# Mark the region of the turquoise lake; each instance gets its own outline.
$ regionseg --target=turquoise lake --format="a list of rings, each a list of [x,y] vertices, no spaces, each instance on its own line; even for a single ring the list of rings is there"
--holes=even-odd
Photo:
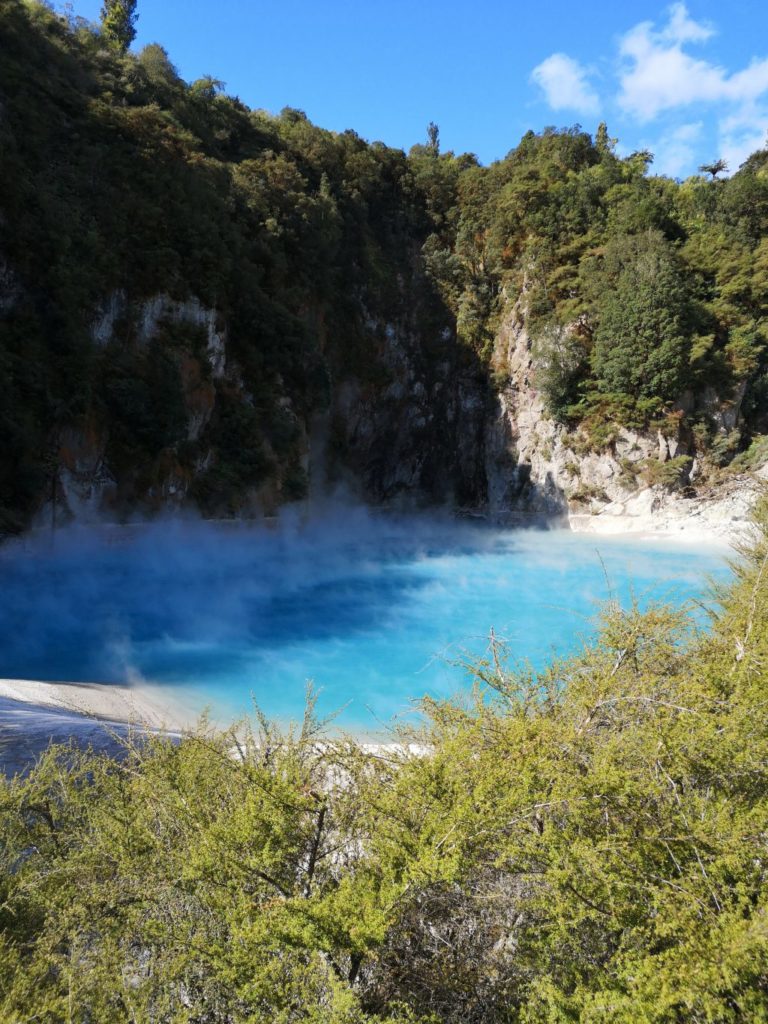
[[[158,685],[191,710],[207,705],[220,723],[248,709],[252,694],[268,715],[283,718],[300,716],[307,679],[319,689],[322,712],[342,709],[339,724],[368,732],[412,708],[412,700],[425,694],[449,696],[469,683],[463,663],[487,652],[490,630],[506,641],[510,656],[541,666],[554,654],[567,653],[593,633],[596,612],[612,591],[624,603],[634,594],[639,602],[707,600],[709,578],[727,578],[727,548],[682,546],[672,542],[605,538],[563,531],[504,530],[426,517],[391,518],[345,508],[305,523],[290,516],[277,528],[176,522],[145,527],[62,531],[56,536],[9,544],[0,550],[0,675],[7,678],[117,682],[141,680]]]

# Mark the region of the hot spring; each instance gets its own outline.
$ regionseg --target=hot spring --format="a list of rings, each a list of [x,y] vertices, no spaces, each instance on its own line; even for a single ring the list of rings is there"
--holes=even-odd
[[[93,531],[71,529],[6,545],[0,552],[0,676],[53,681],[147,682],[193,713],[207,706],[214,721],[225,722],[252,708],[252,697],[271,718],[300,718],[308,679],[320,692],[320,712],[341,710],[338,723],[368,733],[408,710],[421,695],[448,696],[469,685],[466,663],[487,653],[490,631],[505,641],[511,658],[541,666],[554,654],[568,653],[593,634],[598,606],[613,595],[623,602],[665,600],[677,605],[707,596],[710,578],[726,578],[728,549],[684,546],[665,541],[613,539],[555,531],[507,531],[431,518],[392,518],[346,508],[304,523],[288,517],[276,528],[180,522]]]

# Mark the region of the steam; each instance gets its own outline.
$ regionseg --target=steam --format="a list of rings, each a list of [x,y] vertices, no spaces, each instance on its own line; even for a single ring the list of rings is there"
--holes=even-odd
[[[388,718],[425,692],[448,695],[464,683],[461,670],[451,663],[484,652],[491,627],[509,641],[514,655],[542,663],[553,649],[570,649],[590,627],[588,618],[609,594],[602,562],[614,586],[626,596],[631,578],[638,595],[681,599],[704,592],[706,572],[725,572],[721,552],[644,545],[575,536],[566,532],[503,531],[438,517],[389,517],[351,506],[330,505],[309,520],[290,510],[276,526],[172,520],[142,526],[68,529],[15,542],[0,549],[0,676],[60,681],[145,682],[173,689],[173,698],[197,709],[210,704],[215,717],[223,720],[249,708],[251,693],[268,713],[289,718],[300,713],[305,683],[311,677],[323,690],[321,706],[327,711],[348,705],[341,721],[355,727]]]

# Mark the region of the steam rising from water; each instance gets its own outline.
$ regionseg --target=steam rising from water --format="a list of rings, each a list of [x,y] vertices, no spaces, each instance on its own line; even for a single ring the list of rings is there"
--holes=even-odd
[[[299,716],[307,679],[322,688],[321,707],[325,712],[347,705],[340,721],[349,727],[371,729],[409,706],[409,699],[428,693],[447,696],[467,681],[457,662],[486,651],[490,628],[508,641],[512,654],[540,665],[553,653],[572,649],[591,628],[590,618],[610,593],[604,570],[620,597],[628,598],[631,583],[640,599],[663,598],[679,602],[706,592],[706,574],[725,575],[724,551],[573,535],[567,532],[502,531],[433,518],[387,518],[349,507],[332,509],[307,524],[289,515],[276,528],[173,521],[140,527],[62,531],[56,536],[18,542],[0,549],[0,677],[113,682],[144,680],[172,689],[174,697],[193,709],[210,705],[214,718],[225,720],[249,708],[251,692],[268,715]]]

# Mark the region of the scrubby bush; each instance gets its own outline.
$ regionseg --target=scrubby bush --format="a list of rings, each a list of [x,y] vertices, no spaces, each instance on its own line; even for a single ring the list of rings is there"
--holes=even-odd
[[[649,486],[661,486],[670,488],[682,483],[684,473],[690,468],[692,460],[689,456],[682,455],[664,461],[657,459],[647,459],[642,466],[642,473],[645,483]]]

